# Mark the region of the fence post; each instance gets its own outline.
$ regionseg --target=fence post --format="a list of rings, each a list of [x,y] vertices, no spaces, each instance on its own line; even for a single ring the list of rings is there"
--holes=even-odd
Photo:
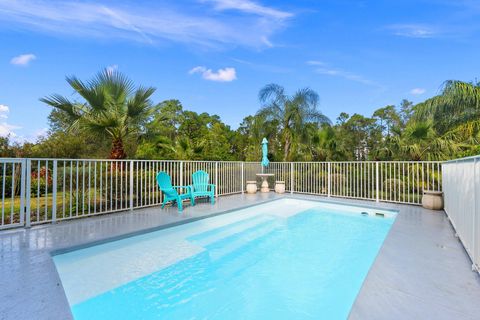
[[[130,211],[133,211],[134,205],[133,197],[134,191],[134,161],[132,160],[130,160],[130,164],[129,165],[130,169],[129,176],[129,203]]]
[[[219,187],[218,182],[218,161],[216,161],[215,164],[215,197],[218,197],[218,191]]]
[[[184,162],[182,161],[180,161],[179,168],[179,185],[182,186],[183,186],[183,172]],[[183,193],[183,190],[180,190],[181,193]]]
[[[474,209],[472,217],[472,252],[472,271],[475,271],[477,268],[478,257],[477,256],[477,238],[476,233],[477,225],[476,221],[477,215],[477,194],[478,190],[477,181],[477,174],[476,170],[477,162],[477,158],[474,158],[473,178],[474,190],[474,194],[473,199]],[[480,269],[476,271],[480,273]]]
[[[57,164],[58,164],[57,160],[53,160],[53,175],[52,180],[53,178],[52,189],[52,223],[56,223],[56,214],[57,194]],[[48,171],[48,166],[47,169]]]
[[[291,179],[291,194],[295,193],[294,192],[294,164],[293,162],[289,163],[291,164],[290,166],[291,168],[290,172],[291,176],[290,181]]]
[[[376,163],[376,167],[375,171],[376,179],[376,201],[378,204],[379,200],[379,164],[377,160]]]
[[[20,219],[20,224],[24,226],[25,218],[25,214],[26,210],[25,205],[25,196],[26,182],[25,178],[26,164],[25,158],[21,163],[21,167],[20,190],[20,213],[19,211]]]
[[[30,228],[31,226],[31,220],[30,213],[31,209],[30,205],[31,193],[31,159],[27,159],[26,162],[26,166],[25,170],[26,176],[25,197],[26,204],[25,207],[25,227]]]
[[[331,197],[331,162],[328,162],[327,165],[327,182],[328,180],[327,189],[327,196],[330,197]]]
[[[245,187],[244,182],[245,184],[244,177],[244,163],[242,160],[241,165],[241,193],[244,194]]]

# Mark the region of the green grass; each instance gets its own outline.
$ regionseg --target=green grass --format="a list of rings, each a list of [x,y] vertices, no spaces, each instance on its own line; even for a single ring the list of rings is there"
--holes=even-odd
[[[85,215],[89,213],[89,202],[90,204],[90,214],[95,213],[95,207],[97,212],[114,210],[117,208],[127,208],[129,203],[124,193],[121,200],[120,195],[114,195],[110,203],[110,193],[108,193],[108,201],[105,201],[105,192],[102,196],[102,202],[100,202],[100,193],[97,192],[95,202],[95,191],[90,191],[90,203],[89,200],[89,194],[85,192],[84,199],[81,193],[78,194],[78,202],[74,192],[70,201],[70,192],[58,192],[56,196],[56,218],[60,219],[72,216]],[[53,194],[51,193],[38,197],[32,196],[30,202],[30,216],[32,222],[49,220],[52,218]],[[5,211],[5,217],[4,224],[16,223],[20,222],[20,214],[21,208],[20,197],[16,196],[13,200],[13,223],[10,215],[12,204],[12,200],[10,197],[5,199],[4,205]],[[107,205],[107,210],[105,208]]]

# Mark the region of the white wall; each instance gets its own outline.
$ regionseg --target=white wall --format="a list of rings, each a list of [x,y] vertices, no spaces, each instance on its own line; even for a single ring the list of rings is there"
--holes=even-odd
[[[480,156],[448,161],[442,165],[442,176],[445,205],[445,210],[460,239],[473,262],[475,269],[480,272],[480,168]]]

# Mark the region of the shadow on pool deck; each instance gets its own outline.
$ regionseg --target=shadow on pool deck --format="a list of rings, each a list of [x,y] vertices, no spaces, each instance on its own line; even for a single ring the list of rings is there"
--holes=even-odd
[[[395,222],[367,277],[350,313],[350,319],[478,319],[480,314],[480,277],[470,269],[471,262],[459,242],[444,212],[436,212],[412,206],[337,199],[328,199],[339,202],[398,209],[399,213]],[[324,200],[328,198],[315,196],[263,194],[259,193],[255,195],[235,195],[220,197],[215,205],[200,203],[194,207],[187,206],[182,214],[178,213],[176,207],[168,207],[161,211],[159,206],[63,222],[53,225],[38,226],[30,229],[20,229],[0,232],[0,319],[71,319],[72,315],[50,253],[132,234],[165,227],[231,211],[238,208],[286,197]]]

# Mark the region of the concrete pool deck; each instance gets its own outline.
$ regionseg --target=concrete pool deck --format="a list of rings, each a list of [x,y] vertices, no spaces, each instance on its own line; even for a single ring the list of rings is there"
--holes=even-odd
[[[70,309],[57,272],[50,253],[60,251],[150,230],[157,229],[231,211],[240,208],[284,197],[355,204],[400,210],[398,215],[359,293],[350,313],[350,319],[478,319],[480,315],[480,276],[471,270],[471,262],[457,238],[444,212],[426,210],[416,206],[327,198],[317,196],[264,194],[258,193],[254,195],[235,195],[220,197],[215,205],[201,203],[194,207],[187,206],[182,214],[178,214],[176,207],[168,207],[162,210],[158,206],[123,212],[38,226],[28,229],[18,229],[0,232],[0,319],[72,319]]]

